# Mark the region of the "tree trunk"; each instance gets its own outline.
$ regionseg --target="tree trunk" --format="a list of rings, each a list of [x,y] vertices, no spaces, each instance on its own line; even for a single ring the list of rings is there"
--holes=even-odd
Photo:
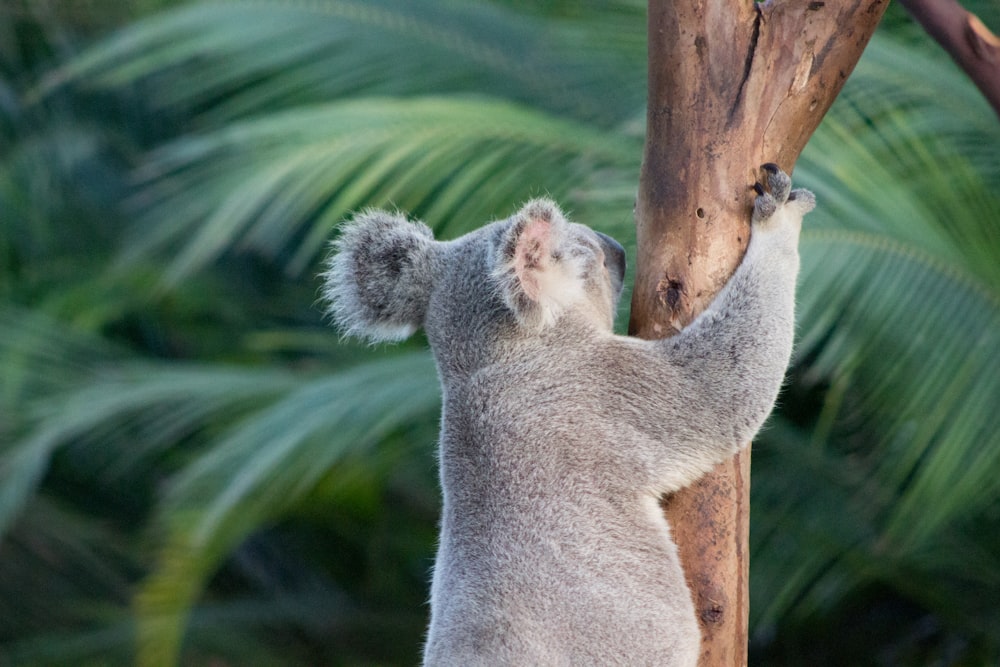
[[[750,212],[760,163],[775,162],[788,172],[851,72],[884,12],[888,0],[846,0],[842,2],[781,2],[649,0],[649,88],[646,141],[636,209],[638,256],[630,326],[631,334],[655,339],[675,334],[702,311],[736,268],[748,241]],[[749,455],[748,449],[690,488],[677,493],[664,502],[691,589],[703,634],[701,667],[747,664]]]

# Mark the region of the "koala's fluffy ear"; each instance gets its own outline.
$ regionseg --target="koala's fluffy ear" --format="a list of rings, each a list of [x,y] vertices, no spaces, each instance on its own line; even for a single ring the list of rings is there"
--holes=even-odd
[[[434,280],[434,241],[432,231],[422,222],[410,221],[399,215],[377,210],[369,210],[344,223],[322,276],[324,281],[323,294],[334,320],[345,334],[367,339],[373,342],[405,339],[423,324]]]
[[[555,203],[545,198],[529,201],[514,217],[513,222],[500,243],[494,273],[502,298],[523,326],[536,329],[552,324],[578,293],[578,287],[568,277],[560,264],[560,242],[568,223]]]

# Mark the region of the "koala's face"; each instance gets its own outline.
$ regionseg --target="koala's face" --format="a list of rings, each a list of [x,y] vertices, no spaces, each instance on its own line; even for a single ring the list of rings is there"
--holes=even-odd
[[[623,290],[626,267],[626,253],[621,244],[611,237],[600,232],[596,232],[581,225],[576,225],[596,235],[600,251],[600,265],[593,281],[597,284],[593,292],[600,295],[596,302],[600,304],[608,304],[609,308],[606,312],[609,329],[613,327],[614,316]],[[602,281],[598,276],[606,273],[607,279]],[[587,291],[591,291],[588,280],[585,284]]]
[[[559,325],[566,317],[610,332],[623,284],[626,257],[622,246],[612,239],[585,226],[567,221],[554,203],[543,199],[530,202],[508,220],[497,222],[450,242],[436,242],[426,225],[380,211],[367,212],[344,225],[328,265],[325,293],[336,319],[346,333],[376,340],[402,339],[423,325],[439,356],[477,357],[476,351],[507,335],[532,336]]]
[[[613,326],[614,316],[623,286],[625,267],[625,251],[619,243],[610,237],[577,223],[567,223],[567,227],[557,245],[550,253],[551,262],[546,270],[553,272],[557,277],[551,280],[552,286],[560,289],[540,297],[549,298],[564,311],[574,310],[602,328],[610,330]],[[560,314],[557,307],[548,323],[554,325]]]

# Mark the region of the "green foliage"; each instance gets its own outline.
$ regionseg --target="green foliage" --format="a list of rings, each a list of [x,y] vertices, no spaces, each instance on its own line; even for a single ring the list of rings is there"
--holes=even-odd
[[[823,644],[828,664],[990,664],[1000,653],[999,617],[994,603],[1000,582],[1000,539],[984,526],[995,525],[1000,494],[1000,417],[994,408],[1000,396],[1000,270],[996,260],[1000,246],[1000,178],[992,148],[1000,138],[995,115],[952,64],[880,34],[803,156],[795,175],[815,190],[820,203],[803,238],[797,366],[785,406],[754,462],[762,467],[793,465],[799,477],[755,474],[753,511],[755,588],[762,591],[751,611],[759,634],[775,632],[775,626],[816,628],[806,635]],[[815,651],[793,632],[763,653],[767,663],[799,664]],[[870,622],[884,640],[878,655],[836,635]]]
[[[364,206],[397,206],[426,219],[443,238],[458,236],[537,194],[552,194],[578,218],[635,245],[629,217],[641,153],[645,56],[644,2],[450,2],[249,0],[236,2],[122,3],[82,22],[69,3],[50,15],[26,4],[0,38],[0,652],[0,664],[412,664],[419,653],[437,510],[433,449],[440,403],[433,365],[420,338],[394,348],[362,348],[338,341],[316,308],[318,263],[339,219]],[[755,448],[752,517],[752,658],[761,664],[992,664],[1000,657],[1000,504],[1000,262],[1000,127],[973,87],[902,15],[893,14],[804,153],[794,174],[821,202],[804,235],[797,358],[782,405]]]
[[[563,196],[593,180],[596,173],[627,162],[637,147],[585,125],[556,118],[498,100],[450,96],[400,99],[365,98],[283,112],[228,126],[202,137],[188,137],[153,154],[148,171],[156,175],[143,187],[145,214],[140,218],[141,236],[129,244],[133,258],[169,254],[174,256],[165,278],[176,284],[218,257],[238,239],[241,248],[280,261],[291,274],[299,275],[316,260],[339,217],[364,205],[399,206],[429,219],[451,221],[457,229],[439,229],[445,236],[468,229],[471,221],[484,221],[503,214],[513,191],[529,191],[540,182],[553,194]],[[490,182],[498,168],[520,164],[507,190],[491,192]]]

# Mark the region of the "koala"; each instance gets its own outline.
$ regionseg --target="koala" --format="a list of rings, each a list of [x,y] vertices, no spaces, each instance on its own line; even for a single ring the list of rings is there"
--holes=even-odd
[[[324,296],[342,332],[375,342],[401,340],[423,326],[435,359],[443,394],[439,461],[443,500],[439,543],[430,590],[430,624],[423,655],[425,665],[696,665],[701,637],[691,596],[659,499],[690,484],[752,440],[775,403],[792,350],[799,233],[803,215],[815,206],[812,193],[791,189],[790,177],[768,163],[766,189],[758,183],[749,245],[742,263],[708,308],[677,336],[654,342],[613,334],[613,321],[625,273],[625,251],[614,239],[568,220],[553,201],[532,200],[512,216],[450,241],[437,241],[426,224],[381,211],[366,211],[343,225],[324,273]]]

